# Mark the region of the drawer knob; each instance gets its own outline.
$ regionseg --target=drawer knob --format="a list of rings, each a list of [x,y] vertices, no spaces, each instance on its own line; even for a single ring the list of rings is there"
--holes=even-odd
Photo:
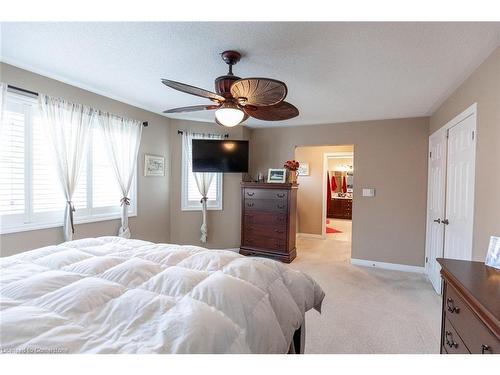
[[[279,204],[276,206],[280,209],[286,208],[285,207],[285,205]]]
[[[250,196],[254,196],[255,192],[247,192],[247,195]]]
[[[284,198],[285,196],[285,194],[283,193],[277,193],[277,197],[280,198]]]
[[[459,344],[453,341],[453,336],[451,332],[450,331],[446,331],[445,333],[445,337],[446,343],[450,348],[457,348]],[[448,339],[448,336],[450,336],[450,339]]]
[[[481,354],[486,354],[486,352],[489,352],[491,355],[491,347],[487,345],[483,344],[481,346]]]
[[[457,313],[457,315],[460,311],[460,308],[456,307],[452,298],[447,298],[447,303],[446,301],[448,311],[451,313]]]
[[[254,205],[254,203],[252,202],[247,202],[247,206],[249,207],[253,207]]]

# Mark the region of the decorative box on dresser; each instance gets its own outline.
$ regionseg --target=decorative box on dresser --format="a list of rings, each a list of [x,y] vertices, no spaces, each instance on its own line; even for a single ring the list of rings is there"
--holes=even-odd
[[[267,257],[289,263],[296,257],[296,230],[297,184],[283,183],[264,183],[242,182],[241,186],[242,200],[241,241],[240,253],[244,255],[254,255]]]
[[[494,268],[486,266],[484,263],[440,258],[438,261],[442,267],[441,272],[443,283],[442,322],[441,335],[441,354],[500,354],[500,271]]]

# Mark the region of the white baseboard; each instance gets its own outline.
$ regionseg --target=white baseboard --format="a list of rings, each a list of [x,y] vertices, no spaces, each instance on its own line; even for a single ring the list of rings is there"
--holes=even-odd
[[[225,248],[227,249],[222,249],[226,251],[230,251],[234,252],[239,253],[240,249],[241,248]]]
[[[377,268],[387,269],[407,272],[424,273],[425,269],[424,267],[406,265],[402,264],[390,263],[381,262],[359,259],[351,258],[351,264],[356,265]]]
[[[298,233],[295,235],[299,238],[310,238],[321,239],[325,239],[325,237],[321,235],[317,234],[303,233]]]

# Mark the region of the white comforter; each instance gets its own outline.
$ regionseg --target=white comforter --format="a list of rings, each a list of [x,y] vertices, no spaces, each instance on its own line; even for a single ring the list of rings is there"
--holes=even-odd
[[[201,247],[160,244],[114,237],[103,237],[72,241],[0,259],[0,352],[26,353],[39,352],[64,353],[287,353],[294,332],[302,324],[305,311],[314,307],[319,311],[325,293],[309,276],[272,260],[245,257],[233,252],[218,250],[208,250]]]

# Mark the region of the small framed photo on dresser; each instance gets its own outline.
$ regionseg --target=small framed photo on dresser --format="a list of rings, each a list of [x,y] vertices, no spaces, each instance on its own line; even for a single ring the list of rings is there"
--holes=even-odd
[[[496,269],[500,269],[500,237],[495,236],[491,236],[490,239],[489,246],[485,262],[485,265],[496,268]]]
[[[268,171],[268,175],[267,182],[270,183],[285,183],[287,174],[286,173],[286,169],[269,169]]]

